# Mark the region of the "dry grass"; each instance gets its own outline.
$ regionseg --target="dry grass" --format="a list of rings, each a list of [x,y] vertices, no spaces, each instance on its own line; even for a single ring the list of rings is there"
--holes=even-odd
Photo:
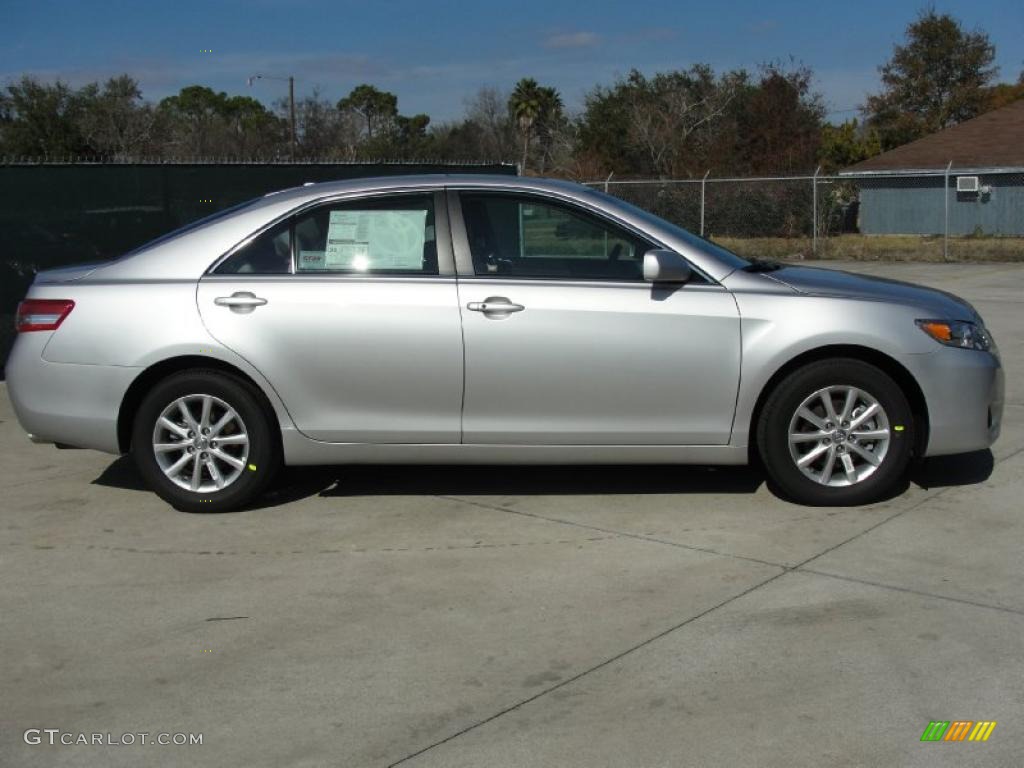
[[[714,238],[717,242],[743,256],[782,260],[797,260],[814,258],[832,260],[943,262],[944,258],[943,238],[939,236],[893,235],[865,235],[848,234],[819,239],[817,255],[812,253],[811,238],[736,238],[724,237]],[[949,245],[949,261],[966,262],[1024,262],[1024,237],[951,237]]]

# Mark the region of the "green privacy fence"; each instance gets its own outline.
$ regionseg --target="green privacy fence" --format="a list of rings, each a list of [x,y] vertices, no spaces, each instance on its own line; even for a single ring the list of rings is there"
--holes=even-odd
[[[306,183],[364,177],[416,173],[517,173],[513,164],[424,163],[288,163],[260,164],[202,162],[176,163],[47,163],[0,161],[0,360],[5,360],[13,335],[13,312],[38,270],[113,258],[175,228],[226,207],[274,191]]]

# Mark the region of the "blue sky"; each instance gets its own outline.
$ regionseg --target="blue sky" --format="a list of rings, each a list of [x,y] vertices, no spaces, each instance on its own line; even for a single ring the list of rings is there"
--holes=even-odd
[[[4,22],[0,28],[0,83],[26,72],[79,84],[127,71],[140,79],[146,98],[156,100],[192,83],[256,97],[269,104],[286,92],[286,84],[264,81],[249,89],[245,78],[256,72],[297,76],[297,95],[317,87],[333,101],[363,81],[397,93],[402,113],[426,112],[439,121],[460,116],[465,98],[484,85],[506,88],[524,75],[558,88],[569,108],[579,108],[587,90],[636,68],[647,73],[705,62],[717,68],[754,67],[767,60],[793,58],[814,68],[817,86],[838,121],[878,86],[877,70],[924,3],[898,0],[817,1],[775,0],[700,3],[677,0],[586,1],[520,0],[499,3],[488,0],[381,0],[362,2],[307,0],[249,0],[243,3],[198,0],[67,2],[2,0]],[[1002,80],[1016,80],[1024,64],[1024,0],[964,0],[933,3],[938,11],[954,13],[968,29],[982,28],[996,44]]]

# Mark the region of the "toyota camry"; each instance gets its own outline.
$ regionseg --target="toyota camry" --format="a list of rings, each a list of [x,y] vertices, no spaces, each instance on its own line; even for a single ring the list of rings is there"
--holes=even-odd
[[[20,423],[33,441],[131,454],[146,482],[166,501],[182,510],[223,510],[245,505],[263,491],[281,464],[743,464],[757,459],[780,494],[807,505],[845,505],[869,502],[894,491],[911,458],[954,454],[988,448],[999,434],[1003,381],[998,351],[979,314],[964,300],[935,290],[836,271],[746,259],[629,204],[584,186],[542,179],[452,175],[384,178],[308,185],[267,195],[179,229],[114,261],[40,272],[17,312],[18,335],[6,368],[8,390]]]

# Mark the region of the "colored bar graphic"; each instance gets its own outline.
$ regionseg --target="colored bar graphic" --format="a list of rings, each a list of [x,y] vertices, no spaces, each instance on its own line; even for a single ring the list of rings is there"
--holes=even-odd
[[[979,721],[970,735],[968,741],[987,741],[997,723],[996,721]]]
[[[920,740],[924,742],[935,742],[939,741],[958,742],[966,741],[982,742],[987,741],[997,724],[997,721],[930,721],[923,733]]]
[[[974,725],[973,721],[953,721],[945,736],[944,741],[963,741],[968,735],[972,726]]]

